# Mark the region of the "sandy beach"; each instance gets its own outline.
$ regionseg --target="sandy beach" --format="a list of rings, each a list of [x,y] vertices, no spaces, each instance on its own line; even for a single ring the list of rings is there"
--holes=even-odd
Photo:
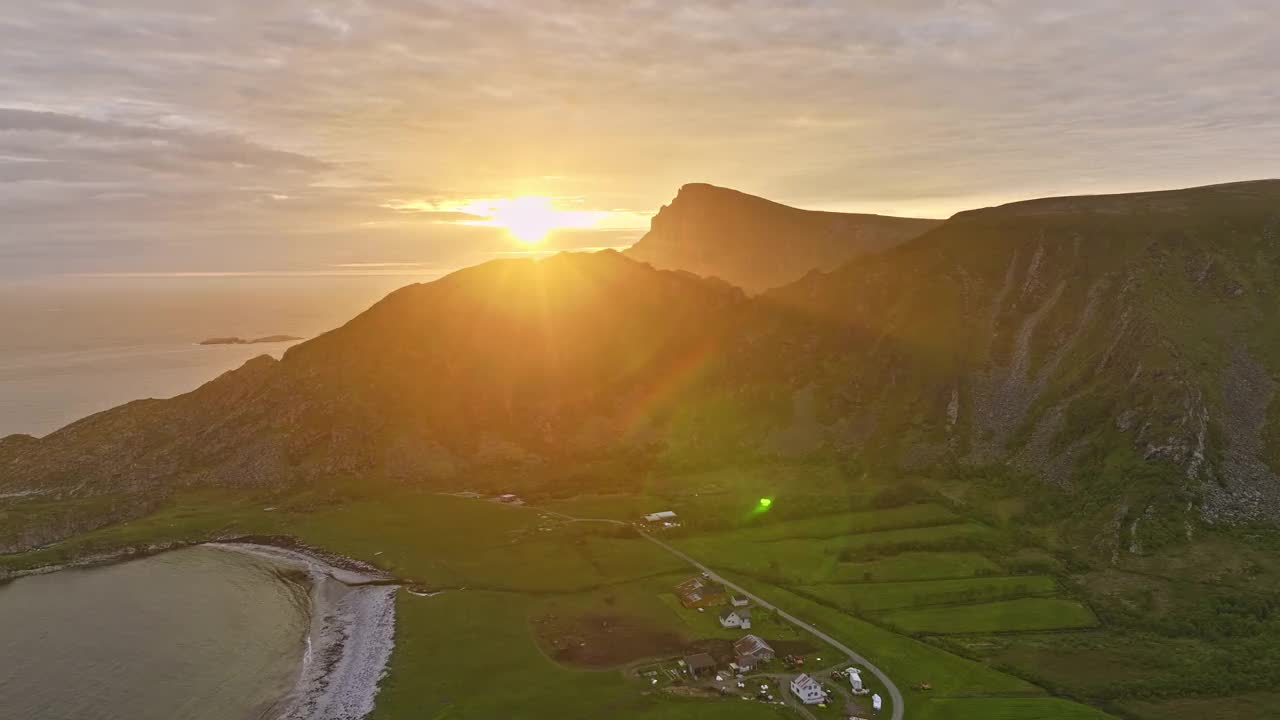
[[[395,602],[396,585],[380,584],[392,579],[372,568],[339,567],[318,556],[300,550],[243,542],[210,543],[205,546],[256,555],[280,564],[305,570],[312,579],[310,628],[303,662],[294,688],[280,703],[279,720],[360,720],[372,711],[378,688],[394,644]]]

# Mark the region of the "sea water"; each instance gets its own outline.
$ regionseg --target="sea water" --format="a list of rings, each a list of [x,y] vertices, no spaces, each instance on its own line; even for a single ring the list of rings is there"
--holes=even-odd
[[[307,578],[258,557],[211,548],[194,547],[118,564],[21,578],[0,587],[0,719],[39,720],[257,720],[270,717],[296,681],[306,649],[310,607]]]
[[[0,437],[16,432],[41,436],[89,414],[142,398],[163,398],[187,392],[260,354],[280,356],[291,343],[199,346],[203,339],[232,336],[248,339],[278,334],[310,337],[341,325],[394,289],[430,277],[376,276],[91,278],[0,284]]]

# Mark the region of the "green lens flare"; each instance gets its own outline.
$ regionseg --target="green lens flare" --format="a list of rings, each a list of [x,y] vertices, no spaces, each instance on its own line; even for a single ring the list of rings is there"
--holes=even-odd
[[[772,499],[768,498],[761,498],[759,501],[759,505],[763,508],[769,507],[772,503]]]

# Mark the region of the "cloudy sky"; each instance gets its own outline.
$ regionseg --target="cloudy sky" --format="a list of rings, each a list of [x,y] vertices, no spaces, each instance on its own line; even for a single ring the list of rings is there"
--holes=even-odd
[[[0,278],[66,273],[355,272],[401,267],[451,267],[526,248],[474,213],[507,197],[544,196],[555,210],[592,218],[592,226],[552,235],[548,247],[621,245],[638,238],[650,215],[686,181],[711,181],[803,207],[942,216],[964,208],[1042,195],[1131,190],[1280,176],[1280,55],[1272,0],[1076,0],[1072,2],[900,0],[845,2],[619,2],[576,0],[389,0],[173,2],[169,0],[0,0]]]

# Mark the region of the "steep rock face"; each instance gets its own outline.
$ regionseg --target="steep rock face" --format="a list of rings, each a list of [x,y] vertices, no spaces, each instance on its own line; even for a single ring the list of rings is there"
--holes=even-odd
[[[892,247],[917,236],[941,223],[935,220],[801,210],[733,190],[705,184],[689,184],[682,187],[670,205],[664,206],[652,220],[650,231],[625,254],[660,268],[685,270],[707,277],[717,277],[753,293],[793,282],[812,270],[827,271],[854,257]]]
[[[913,242],[768,293],[753,308],[754,345],[781,349],[765,362],[735,362],[733,386],[753,388],[737,414],[749,416],[773,412],[777,423],[793,422],[780,401],[782,388],[815,387],[824,447],[905,468],[944,464],[1008,467],[1069,489],[1080,498],[1096,527],[1122,503],[1132,508],[1121,522],[1133,548],[1151,547],[1142,536],[1183,524],[1187,516],[1212,521],[1280,520],[1280,489],[1266,447],[1274,447],[1273,377],[1280,367],[1280,306],[1275,288],[1280,270],[1280,243],[1274,230],[1280,211],[1280,182],[1256,182],[1160,193],[1044,200],[964,213]]]

